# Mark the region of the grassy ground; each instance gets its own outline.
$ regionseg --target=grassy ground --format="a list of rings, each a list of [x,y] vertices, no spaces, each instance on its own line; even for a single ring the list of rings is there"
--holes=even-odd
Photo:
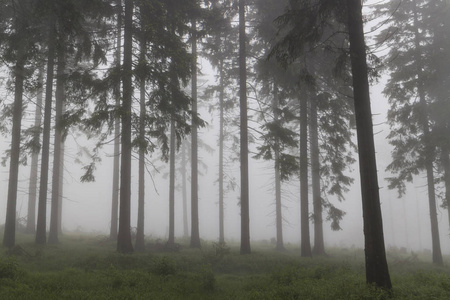
[[[388,257],[394,289],[392,295],[365,284],[363,251],[359,249],[328,249],[327,257],[301,258],[297,247],[291,247],[285,252],[275,252],[271,243],[254,243],[251,255],[240,256],[237,245],[223,246],[205,241],[201,250],[191,250],[181,242],[181,249],[173,252],[163,252],[157,241],[149,241],[151,251],[126,255],[116,253],[114,243],[101,236],[75,235],[65,234],[58,245],[34,246],[33,236],[18,236],[18,246],[11,251],[0,247],[0,299],[276,299],[450,299],[450,258],[446,256],[446,267],[432,266],[427,256],[391,251]]]

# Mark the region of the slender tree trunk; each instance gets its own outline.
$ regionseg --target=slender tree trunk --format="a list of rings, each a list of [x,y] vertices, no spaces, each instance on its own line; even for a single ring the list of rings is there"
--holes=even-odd
[[[116,116],[114,123],[114,134],[115,138],[114,143],[113,176],[112,191],[112,201],[111,216],[110,239],[115,240],[117,239],[118,231],[118,209],[119,197],[120,163],[120,142],[119,138],[120,134],[120,118]],[[121,32],[122,28],[122,0],[116,0],[117,4],[116,5],[120,8],[118,12],[117,19],[117,28],[116,55],[116,67],[120,70],[121,62],[121,44],[122,36]],[[116,109],[120,108],[120,80],[116,85],[113,92],[115,100]]]
[[[284,251],[285,249],[283,239],[283,229],[282,206],[281,181],[280,164],[280,144],[277,139],[275,142],[274,156],[275,160],[274,162],[275,184],[275,197],[276,219],[276,249],[279,251]],[[279,124],[278,102],[279,104],[278,92],[278,88],[276,84],[274,84],[274,90],[273,107],[274,121]]]
[[[58,230],[58,234],[62,234],[62,209],[63,201],[64,175],[64,168],[65,148],[65,141],[64,138],[61,142],[60,157],[60,169],[59,173],[60,173],[59,185],[58,192],[59,190],[58,197],[58,225],[57,223]],[[64,107],[64,103],[63,106],[63,115],[65,110]]]
[[[354,100],[358,147],[360,173],[365,243],[366,279],[367,283],[374,284],[379,287],[387,289],[392,288],[386,257],[383,230],[382,217],[380,203],[376,161],[372,117],[370,102],[368,75],[362,16],[362,5],[360,0],[347,0],[348,24],[350,47],[350,53],[353,83]]]
[[[175,128],[175,121],[172,116],[170,127],[170,149],[169,158],[170,162],[169,171],[169,234],[167,244],[169,248],[173,247],[175,243],[175,156],[176,148],[175,150],[176,145]]]
[[[220,113],[219,120],[219,179],[218,177],[219,183],[219,243],[225,243],[224,226],[224,80],[223,63],[223,59],[221,59],[220,64],[220,81],[219,104]]]
[[[63,46],[64,42],[60,40],[61,45],[59,45],[58,50],[57,79],[55,98],[56,98],[55,107],[55,123],[54,146],[54,158],[53,162],[52,185],[51,207],[50,224],[49,236],[48,241],[50,244],[54,244],[58,242],[58,224],[59,206],[58,208],[59,200],[60,174],[62,135],[61,123],[65,93],[65,74],[64,74],[66,66],[65,59],[65,50]]]
[[[434,178],[433,167],[435,148],[433,144],[428,121],[429,121],[428,107],[426,100],[425,91],[423,83],[425,82],[424,77],[422,72],[423,68],[423,63],[421,58],[422,52],[421,54],[420,34],[418,30],[418,20],[416,2],[414,0],[414,23],[415,45],[416,64],[417,72],[417,88],[419,96],[419,102],[421,110],[422,120],[421,119],[423,134],[423,141],[425,149],[425,165],[427,181],[431,227],[432,249],[432,259],[434,264],[442,265],[443,261],[441,249],[437,216],[436,202]]]
[[[251,253],[250,240],[250,227],[249,204],[249,186],[248,153],[248,136],[247,93],[247,89],[246,85],[247,81],[246,58],[246,44],[245,9],[246,5],[245,0],[239,0],[239,67],[240,89],[239,93],[240,99],[240,150],[241,196],[240,200],[241,212],[241,237],[240,254],[247,254]]]
[[[33,151],[31,156],[31,160],[29,190],[28,204],[27,223],[27,232],[34,234],[36,230],[36,207],[37,187],[38,179],[39,157],[39,151]],[[39,68],[38,81],[39,88],[36,100],[36,106],[34,128],[34,138],[35,142],[40,142],[40,137],[42,114],[43,90],[43,77],[44,71],[42,67]]]
[[[182,186],[182,190],[183,212],[183,234],[186,238],[187,237],[189,236],[188,223],[187,202],[187,175],[186,177],[187,167],[186,169],[187,164],[186,155],[187,157],[186,149],[186,145],[184,141],[181,146],[181,168]]]
[[[125,0],[125,18],[124,23],[125,27],[124,36],[124,57],[122,78],[123,88],[123,95],[121,116],[122,124],[122,134],[121,138],[122,144],[121,158],[120,199],[119,222],[119,227],[117,243],[117,251],[123,253],[129,253],[133,252],[133,248],[131,239],[130,222],[130,209],[131,187],[131,114],[133,89],[132,84],[132,57],[133,7],[134,5],[133,0]]]
[[[308,96],[306,92],[303,92],[300,101],[300,198],[301,220],[301,257],[311,257],[312,255],[310,242],[309,221],[309,210],[308,187],[308,125],[308,111],[307,113]]]
[[[25,66],[25,57],[22,52],[20,53],[14,69],[15,81],[15,95],[13,111],[13,123],[12,132],[11,151],[9,177],[8,192],[6,215],[3,241],[3,245],[6,247],[11,248],[15,246],[16,216],[17,195],[18,175],[19,170],[20,150],[21,128],[23,105],[23,95],[25,75],[24,64]]]
[[[442,149],[441,150],[441,158],[442,166],[444,170],[444,177],[445,193],[445,197],[444,201],[447,208],[449,223],[449,228],[450,226],[450,169],[449,150],[447,146],[448,145],[443,145]]]
[[[320,183],[320,167],[319,156],[318,133],[317,101],[317,98],[310,100],[310,148],[311,166],[312,188],[312,192],[314,212],[314,243],[313,254],[318,255],[325,255],[323,228],[322,203]]]
[[[49,34],[48,59],[47,64],[46,92],[45,99],[44,117],[43,124],[42,156],[41,163],[41,170],[39,194],[38,211],[36,231],[36,238],[35,240],[36,244],[46,244],[46,224],[47,220],[46,216],[47,204],[48,175],[49,165],[49,155],[51,123],[52,102],[54,70],[55,50],[55,42],[56,44],[55,35],[55,21],[50,19]]]
[[[192,23],[192,54],[193,58],[192,71],[192,112],[193,116],[192,129],[192,136],[191,145],[192,149],[191,158],[191,235],[190,248],[200,248],[199,224],[198,203],[198,125],[196,121],[197,115],[197,48],[196,23],[195,19]]]
[[[141,144],[139,148],[139,163],[138,170],[139,176],[138,199],[138,218],[137,223],[136,242],[135,247],[136,251],[141,252],[145,251],[144,230],[144,221],[145,215],[144,211],[145,199],[145,156],[146,150],[144,146],[145,144],[145,126],[146,108],[145,104],[146,86],[145,79],[143,76],[140,80],[140,107],[139,130],[139,138]],[[144,63],[146,58],[146,52],[147,48],[145,38],[142,38],[141,42],[140,59],[141,63]]]

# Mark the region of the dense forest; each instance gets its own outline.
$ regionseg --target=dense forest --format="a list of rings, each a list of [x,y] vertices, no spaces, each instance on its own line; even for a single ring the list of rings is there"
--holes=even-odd
[[[3,246],[10,251],[21,247],[17,235],[33,236],[34,244],[43,248],[61,244],[68,232],[66,220],[71,218],[89,232],[86,215],[63,209],[76,199],[70,191],[89,199],[87,210],[108,228],[107,239],[119,254],[144,253],[153,250],[179,252],[181,240],[192,250],[204,248],[213,235],[216,254],[235,242],[243,259],[254,251],[251,232],[264,231],[263,235],[279,253],[292,252],[291,243],[300,243],[296,253],[303,258],[326,257],[330,251],[329,232],[346,230],[341,227],[348,215],[345,203],[357,197],[363,237],[365,281],[384,290],[392,289],[384,231],[394,232],[394,225],[383,228],[382,212],[411,228],[411,213],[418,223],[422,215],[430,242],[421,248],[428,249],[432,264],[442,268],[445,258],[441,245],[450,225],[450,28],[450,2],[445,0],[395,0],[389,1],[325,0],[0,0],[0,128],[2,135],[2,162],[8,183],[0,201],[4,207]],[[381,121],[372,110],[381,98],[386,99],[386,113]],[[270,201],[269,224],[254,221],[254,216],[267,213],[265,201]],[[403,203],[403,216],[393,211],[391,203],[414,197]],[[291,230],[299,238],[286,242],[286,230]],[[418,196],[427,209],[415,210]],[[149,225],[149,210],[154,217],[165,215]],[[385,199],[389,189],[394,191],[392,199]],[[419,181],[421,192],[411,191]],[[376,158],[386,161],[381,170]],[[239,236],[229,233],[238,226]],[[92,193],[88,189],[106,183]],[[379,125],[384,136],[377,139]],[[156,204],[156,195],[165,199]]]

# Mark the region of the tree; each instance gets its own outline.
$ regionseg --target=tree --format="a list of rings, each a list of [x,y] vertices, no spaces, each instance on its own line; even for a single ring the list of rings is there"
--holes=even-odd
[[[241,194],[240,198],[241,214],[241,237],[240,254],[247,254],[251,253],[250,241],[249,196],[249,185],[248,162],[248,144],[247,99],[247,81],[246,58],[246,44],[245,11],[245,0],[239,0],[239,76],[240,80],[239,84],[240,88],[239,94],[240,102],[240,154]]]
[[[362,196],[365,243],[366,277],[367,283],[373,283],[382,288],[391,289],[392,287],[386,258],[380,202],[373,132],[372,116],[371,112],[367,64],[366,57],[366,48],[364,38],[362,11],[362,6],[360,0],[346,0],[346,5],[348,17],[347,23],[349,34],[351,66],[352,66],[353,88],[357,134],[359,160],[361,183],[361,192]]]
[[[121,110],[121,121],[122,125],[121,136],[121,165],[119,217],[119,226],[117,244],[117,251],[123,253],[129,253],[133,252],[133,248],[131,240],[130,221],[131,173],[131,113],[133,89],[132,82],[132,54],[133,22],[133,16],[134,0],[125,0],[124,33],[124,45],[123,68],[122,80],[123,88],[123,96]]]

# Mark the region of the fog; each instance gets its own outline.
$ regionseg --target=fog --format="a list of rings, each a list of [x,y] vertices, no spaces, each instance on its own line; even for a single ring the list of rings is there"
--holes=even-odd
[[[431,247],[429,208],[428,204],[426,182],[423,173],[415,177],[413,183],[407,184],[407,194],[399,198],[396,190],[388,190],[385,178],[392,176],[384,170],[391,161],[391,147],[386,140],[389,130],[386,120],[388,105],[387,100],[382,94],[385,82],[382,77],[379,82],[372,85],[371,96],[379,181],[384,228],[385,242],[387,247],[405,248],[409,251],[430,251]],[[67,138],[65,145],[64,197],[62,219],[63,232],[76,231],[91,233],[97,235],[108,235],[110,226],[113,162],[113,144],[106,145],[101,149],[102,159],[95,171],[95,182],[83,183],[79,179],[83,172],[82,167],[89,162],[89,157],[78,155],[82,147],[91,148],[94,142],[75,132],[71,132]],[[254,159],[250,156],[250,234],[253,241],[264,240],[268,242],[275,237],[275,199],[273,187],[273,163]],[[147,238],[166,240],[168,235],[168,218],[169,214],[167,165],[160,160],[160,154],[158,150],[148,158],[156,164],[149,166],[146,176],[145,217],[145,234]],[[355,247],[362,248],[364,244],[358,161],[351,166],[350,174],[355,180],[343,202],[330,198],[335,205],[347,213],[341,223],[342,231],[332,231],[328,220],[324,225],[324,237],[326,247]],[[199,147],[199,161],[208,168],[200,168],[202,173],[199,177],[199,210],[200,238],[209,241],[217,241],[219,233],[218,185],[216,181],[218,176],[218,150],[211,153]],[[300,245],[300,202],[299,181],[297,177],[293,177],[290,182],[283,184],[283,215],[284,221],[283,234],[285,243]],[[240,240],[240,228],[239,186],[225,195],[225,240],[231,242]],[[207,127],[199,129],[199,139],[216,150],[218,135],[218,117],[203,107],[200,110],[201,117],[208,122]],[[27,217],[29,166],[20,166],[17,205],[18,217]],[[442,200],[438,200],[438,216],[441,246],[444,254],[450,254],[449,225],[447,210],[440,207]],[[8,187],[9,160],[5,166],[1,166],[0,187],[2,194],[0,198],[0,225],[5,222],[6,203]],[[135,228],[137,216],[137,154],[134,153],[131,181],[132,185],[131,224]],[[176,189],[175,232],[176,237],[183,237],[183,218],[181,189]],[[204,74],[205,86],[214,81],[211,68],[206,61],[200,61]],[[226,167],[239,183],[239,163],[235,162]],[[1,137],[0,150],[2,154],[9,148],[10,135]],[[27,111],[24,122],[32,122],[34,109]],[[1,97],[11,102],[11,95],[3,89]],[[188,182],[188,216],[190,213],[190,195]],[[178,172],[176,176],[177,185],[181,184]],[[312,210],[312,197],[310,197],[310,213]],[[314,228],[310,225],[311,237]],[[50,205],[47,206],[49,217]]]

